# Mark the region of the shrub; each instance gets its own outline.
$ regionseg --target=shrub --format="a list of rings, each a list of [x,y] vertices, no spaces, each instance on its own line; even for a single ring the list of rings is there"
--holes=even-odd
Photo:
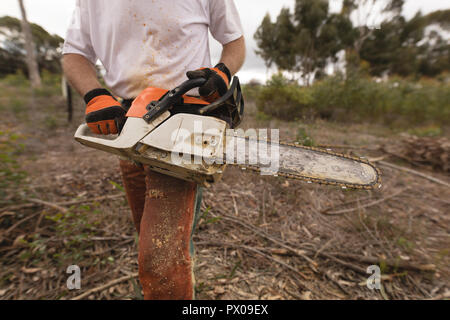
[[[29,86],[29,82],[25,75],[24,75],[22,71],[18,70],[15,74],[9,74],[5,77],[2,80],[2,82],[8,85],[16,87],[27,87]]]
[[[302,88],[286,79],[281,75],[275,75],[267,84],[259,90],[256,102],[258,111],[285,120],[293,120],[296,118],[300,118],[306,115],[313,101],[313,98],[309,89],[307,88]]]
[[[357,74],[349,75],[346,79],[341,73],[316,82],[312,87],[303,87],[291,82],[279,75],[274,76],[267,84],[259,89],[256,100],[258,111],[274,117],[286,120],[293,120],[311,115],[343,122],[355,121],[362,122],[382,122],[389,125],[407,126],[412,125],[447,125],[450,117],[450,84],[433,80],[424,80],[414,81],[398,78],[393,78],[386,82],[377,82],[368,77]]]

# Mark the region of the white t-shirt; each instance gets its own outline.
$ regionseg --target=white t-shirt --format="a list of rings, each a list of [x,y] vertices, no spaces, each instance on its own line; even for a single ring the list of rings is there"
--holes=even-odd
[[[187,79],[185,73],[190,70],[211,66],[208,32],[208,27],[214,38],[224,45],[241,37],[243,33],[238,13],[233,0],[77,0],[73,20],[68,30],[63,50],[64,54],[72,53],[81,54],[94,64],[99,58],[106,70],[105,82],[115,95],[125,98],[134,98],[144,89],[149,86],[171,89]]]

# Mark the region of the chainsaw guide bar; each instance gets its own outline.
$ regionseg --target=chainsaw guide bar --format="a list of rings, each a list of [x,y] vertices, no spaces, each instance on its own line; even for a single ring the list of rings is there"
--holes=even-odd
[[[342,188],[370,190],[381,186],[381,173],[379,169],[368,160],[358,157],[334,152],[330,149],[324,149],[313,147],[303,146],[297,143],[287,143],[285,142],[275,143],[268,141],[257,141],[258,144],[278,145],[279,149],[279,169],[275,172],[271,173],[267,166],[260,164],[256,164],[252,165],[248,163],[249,156],[245,154],[246,162],[243,164],[236,164],[236,158],[233,164],[227,159],[226,163],[230,165],[234,165],[239,167],[243,170],[249,170],[260,174],[266,171],[267,175],[278,176],[290,179],[300,180],[310,183],[337,186]],[[242,138],[248,141],[250,138]]]

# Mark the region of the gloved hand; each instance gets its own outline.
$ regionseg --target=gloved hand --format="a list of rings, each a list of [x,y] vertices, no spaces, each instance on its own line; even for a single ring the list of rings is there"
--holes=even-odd
[[[126,111],[116,99],[112,95],[108,90],[102,88],[98,88],[87,93],[84,98],[87,105],[86,110],[86,124],[89,126],[93,133],[106,135],[118,133],[118,126],[124,122]]]
[[[189,79],[204,78],[208,80],[203,86],[199,88],[199,93],[202,98],[207,101],[211,103],[215,101],[225,94],[228,90],[229,83],[231,79],[231,74],[230,72],[224,63],[219,63],[213,68],[203,68],[193,71],[188,71],[186,75]]]

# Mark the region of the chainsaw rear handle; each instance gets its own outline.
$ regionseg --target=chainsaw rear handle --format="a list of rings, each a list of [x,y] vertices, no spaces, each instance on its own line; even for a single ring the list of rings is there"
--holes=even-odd
[[[122,133],[114,138],[105,136],[93,135],[87,124],[80,125],[75,134],[75,140],[84,145],[109,152],[121,155],[122,154],[128,152],[133,149],[135,145],[155,128],[170,117],[170,113],[166,112],[149,123],[145,122],[142,118],[128,117]]]
[[[180,85],[174,89],[169,91],[162,97],[157,101],[152,101],[146,108],[148,111],[143,118],[148,123],[169,109],[181,100],[183,95],[195,88],[203,86],[207,80],[204,78],[198,78],[194,79],[191,79],[184,82]]]
[[[81,124],[78,128],[74,136],[75,140],[84,145],[90,147],[113,153],[121,156],[121,149],[126,149],[131,147],[135,144],[131,143],[128,145],[124,144],[124,140],[123,142],[119,135],[116,139],[111,140],[104,137],[97,136],[93,136],[90,128],[85,124]]]

